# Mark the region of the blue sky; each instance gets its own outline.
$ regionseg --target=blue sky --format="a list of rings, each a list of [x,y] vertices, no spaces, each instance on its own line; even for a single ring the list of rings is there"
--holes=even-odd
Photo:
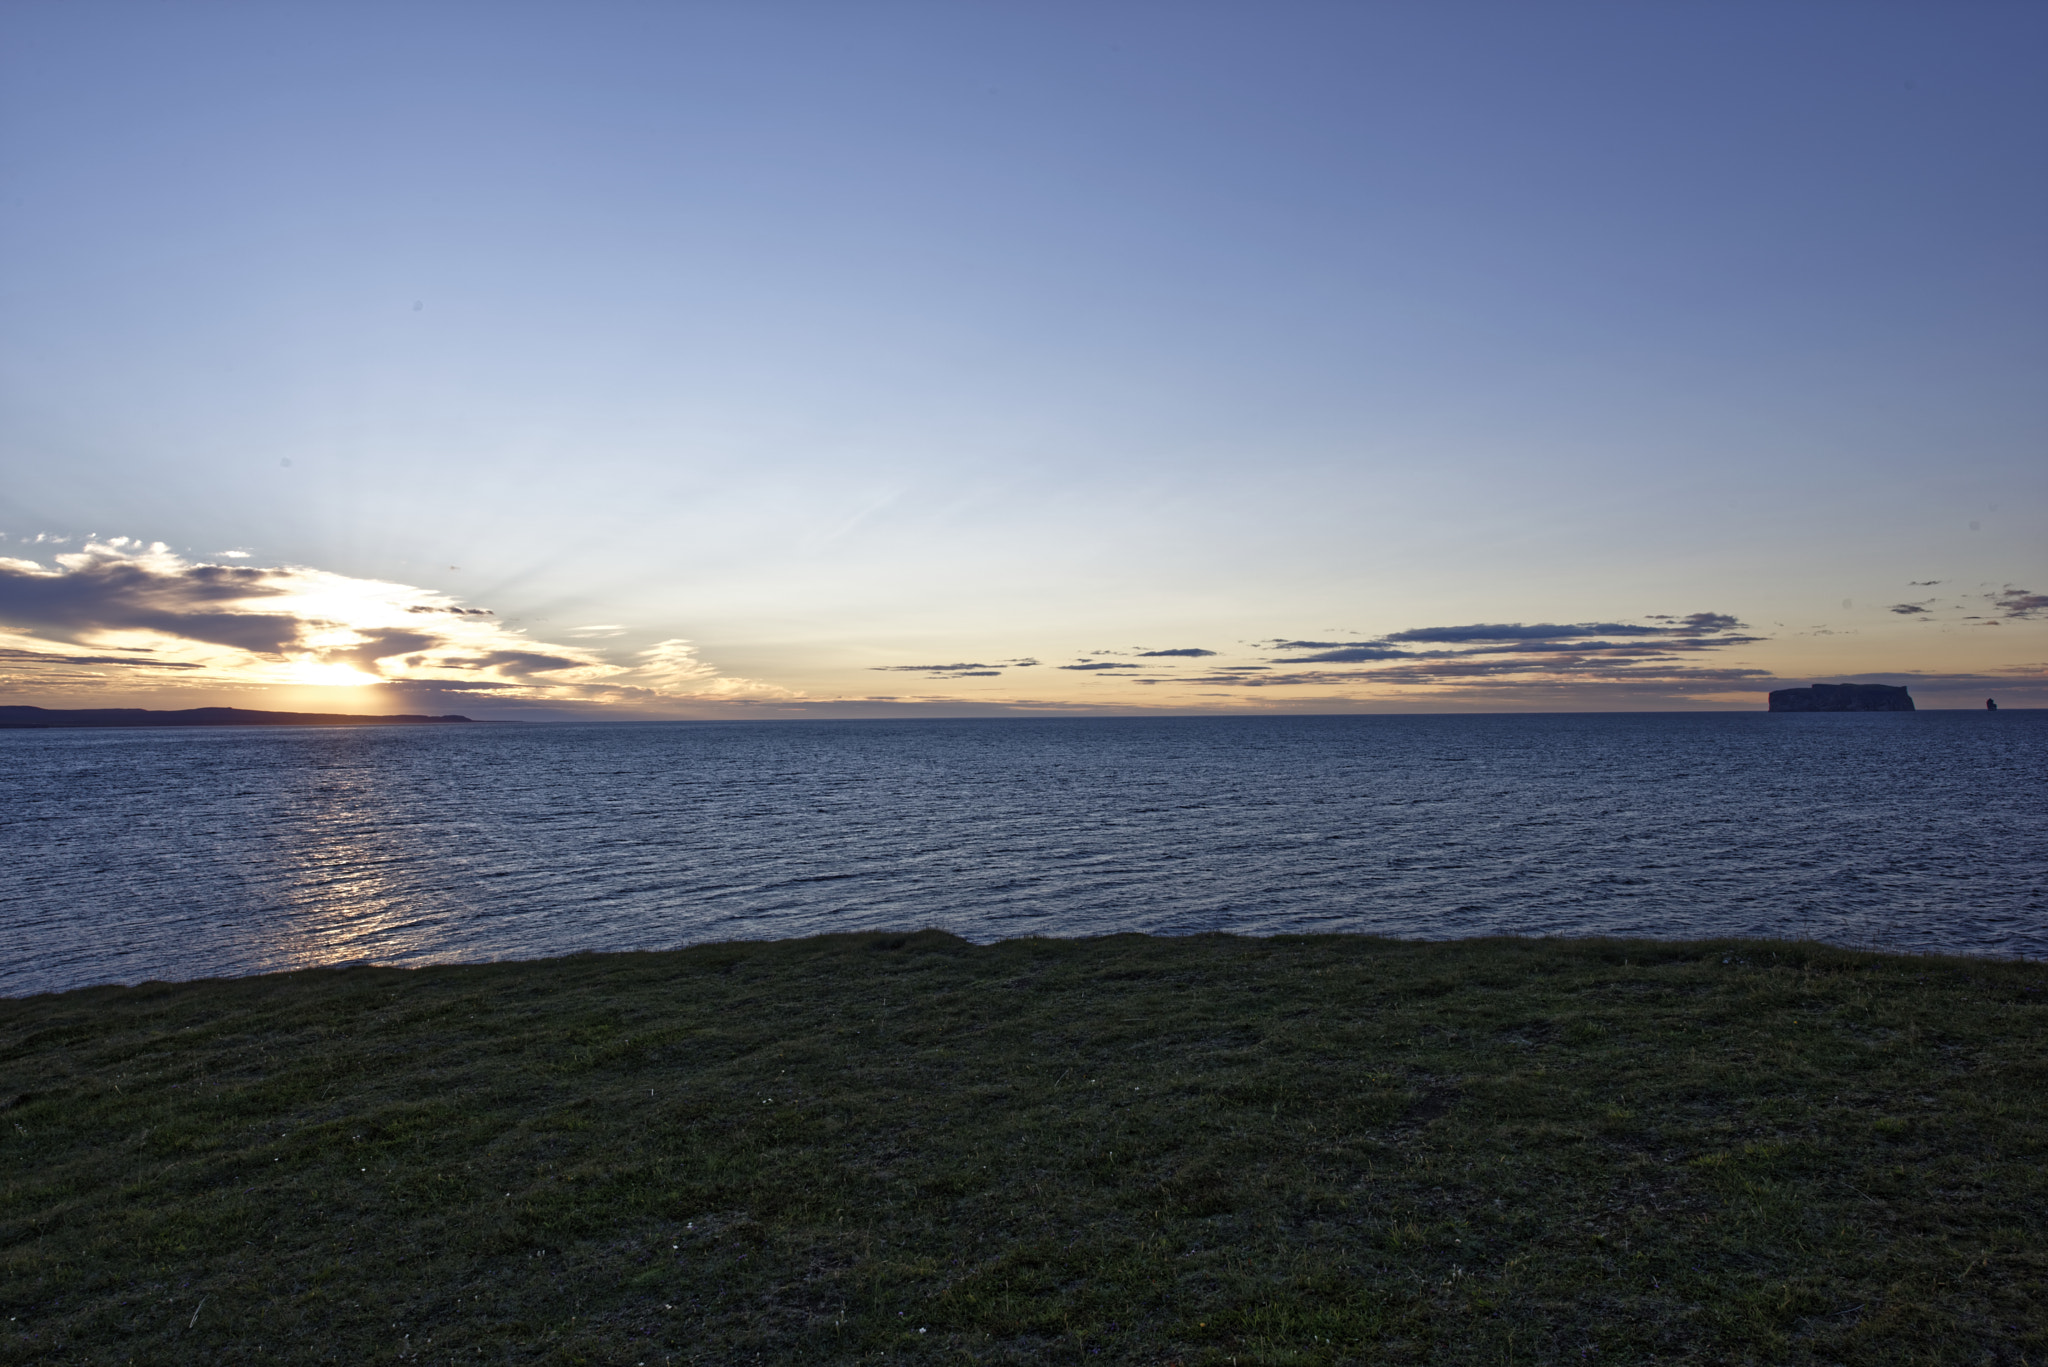
[[[1929,702],[2048,701],[2048,459],[2048,183],[2048,12],[2033,4],[429,4],[14,4],[0,18],[0,693],[43,704],[427,706],[688,716],[977,710],[1755,707],[1765,687],[1847,677],[1912,683]],[[1480,641],[1423,660],[1399,632],[1522,624],[1589,631]],[[177,623],[204,610],[297,621],[246,648]],[[1294,641],[1382,642],[1384,657],[1298,667]],[[1739,624],[1687,636],[1653,634],[1702,612]]]

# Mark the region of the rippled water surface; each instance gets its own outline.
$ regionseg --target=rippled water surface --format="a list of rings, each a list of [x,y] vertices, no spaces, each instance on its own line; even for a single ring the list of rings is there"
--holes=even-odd
[[[0,732],[0,994],[97,983],[244,974],[313,964],[474,960],[860,929],[940,926],[974,939],[1113,933],[1348,931],[1430,938],[1485,934],[1770,935],[1984,954],[2048,955],[2048,712],[1818,715],[1735,714],[765,723]]]

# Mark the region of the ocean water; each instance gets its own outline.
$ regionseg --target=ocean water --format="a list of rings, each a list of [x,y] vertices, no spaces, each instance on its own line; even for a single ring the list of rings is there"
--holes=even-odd
[[[980,942],[1035,934],[1356,932],[1430,939],[1479,935],[1773,936],[1996,956],[2048,956],[2048,711],[1993,714],[1683,714],[798,722],[0,732],[0,994],[17,995],[97,983],[239,975],[312,965],[492,960],[878,928],[941,927]]]

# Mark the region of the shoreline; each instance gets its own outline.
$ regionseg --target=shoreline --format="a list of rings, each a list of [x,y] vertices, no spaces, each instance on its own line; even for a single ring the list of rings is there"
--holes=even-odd
[[[1294,940],[1367,943],[1380,946],[1421,948],[1487,944],[1567,947],[1634,946],[1649,954],[1664,950],[1718,951],[1732,945],[1770,953],[1853,953],[1914,962],[1937,962],[1952,965],[2041,966],[2045,961],[2020,955],[1972,954],[1946,950],[1897,949],[1876,945],[1772,937],[1720,936],[1674,939],[1642,936],[1498,934],[1425,939],[1342,931],[1251,933],[1223,930],[1190,931],[1183,934],[1131,931],[1092,936],[1026,936],[988,941],[974,940],[940,926],[927,925],[911,929],[876,929],[797,936],[696,942],[657,949],[580,949],[561,954],[487,959],[441,959],[413,962],[359,958],[240,974],[194,978],[145,978],[132,981],[106,981],[14,994],[0,993],[0,1005],[96,991],[243,983],[309,974],[368,970],[411,973],[458,969],[559,965],[575,961],[610,960],[754,947],[791,946],[850,938],[941,936],[973,949],[1040,944],[1082,946],[1131,939],[1165,942],[1212,939],[1251,943]]]

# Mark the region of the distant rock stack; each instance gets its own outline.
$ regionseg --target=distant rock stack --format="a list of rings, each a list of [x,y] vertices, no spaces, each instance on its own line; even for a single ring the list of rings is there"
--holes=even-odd
[[[1820,684],[1807,687],[1776,690],[1769,693],[1769,710],[1773,712],[1847,712],[1912,711],[1917,710],[1907,687],[1866,684]]]

